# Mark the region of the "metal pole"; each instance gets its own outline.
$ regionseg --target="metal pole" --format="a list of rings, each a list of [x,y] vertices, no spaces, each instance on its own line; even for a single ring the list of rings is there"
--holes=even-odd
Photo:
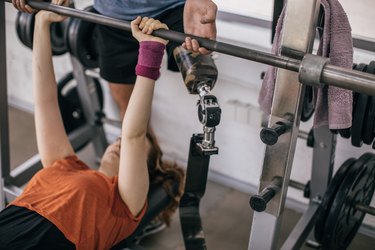
[[[246,48],[191,35],[169,30],[158,30],[153,32],[153,35],[176,42],[183,43],[186,37],[190,37],[198,40],[201,46],[213,51],[261,63],[296,72],[299,72],[300,68],[301,60],[291,58],[284,56],[278,56],[267,53]],[[355,72],[354,71],[330,65],[326,65],[323,70],[322,79],[322,83],[336,86],[371,95],[375,95],[375,75],[365,73]],[[60,14],[81,19],[86,21],[109,26],[127,31],[131,31],[130,23],[126,21],[109,17],[72,8],[52,4],[45,2],[40,2],[33,0],[29,0],[28,4],[34,8],[37,9],[52,11]],[[1,1],[11,2],[11,0],[3,0]]]
[[[6,62],[6,31],[5,8],[5,4],[0,2],[0,177],[1,175],[0,184],[0,210],[5,207],[4,182],[4,177],[9,176],[10,170],[9,140],[8,110],[7,87]]]

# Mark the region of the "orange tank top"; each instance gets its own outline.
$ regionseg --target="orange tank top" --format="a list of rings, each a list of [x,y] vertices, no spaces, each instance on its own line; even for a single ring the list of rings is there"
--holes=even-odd
[[[86,164],[81,161],[75,156],[70,156],[64,159],[56,161],[53,165],[45,168],[35,174],[26,187],[21,195],[14,200],[10,205],[14,205],[21,206],[36,212],[54,224],[65,236],[70,241],[75,245],[77,250],[91,250],[96,249],[100,250],[109,249],[128,236],[135,230],[146,209],[146,204],[141,212],[137,217],[133,216],[125,203],[121,199],[118,189],[118,177],[108,177],[98,171],[90,169]]]

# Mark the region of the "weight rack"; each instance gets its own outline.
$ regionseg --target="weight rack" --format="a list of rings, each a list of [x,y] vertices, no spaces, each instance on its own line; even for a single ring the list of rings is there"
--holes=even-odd
[[[280,190],[269,203],[266,212],[254,214],[253,226],[249,242],[249,249],[275,249],[285,203],[286,195],[299,127],[299,118],[302,104],[301,99],[304,92],[304,85],[300,84],[298,78],[301,65],[305,61],[282,56],[276,56],[252,50],[205,39],[197,38],[201,44],[211,50],[278,67],[279,69],[271,114],[268,126],[273,127],[279,122],[290,125],[286,132],[278,138],[279,142],[273,146],[266,146],[263,170],[259,190],[260,192],[272,185],[281,183]],[[325,193],[326,186],[320,184],[328,182],[332,173],[336,137],[326,128],[321,128],[314,131],[315,139],[311,185],[311,198],[309,207],[284,244],[283,249],[297,249],[304,241],[312,227],[318,204],[313,200]],[[298,0],[289,0],[284,27],[284,33],[283,46],[289,48],[306,53],[311,51],[316,24],[316,19],[320,4],[320,0],[306,0],[302,2]],[[0,140],[0,177],[9,176],[9,151],[7,98],[5,28],[5,2],[0,0]],[[320,70],[322,83],[345,88],[359,92],[375,95],[375,77],[368,74],[359,73],[329,65],[325,65]],[[83,128],[87,137],[98,136],[98,144],[103,143],[103,133],[91,124]],[[154,34],[170,40],[179,42],[183,41],[185,36],[168,31],[159,31]],[[78,67],[74,74],[78,82],[87,81],[84,70]],[[83,95],[85,100],[91,104],[94,98],[90,91],[90,82]],[[80,12],[74,12],[76,17],[99,22],[94,16],[87,15],[80,17]],[[125,28],[126,24],[106,20],[109,22],[104,22],[114,27]],[[66,9],[49,6],[50,10],[63,14],[67,14]],[[82,143],[73,133],[71,137],[74,146]],[[0,192],[1,203],[0,208],[4,207],[4,193]],[[4,190],[4,178],[1,177],[0,190]],[[29,1],[30,5],[34,6],[46,4]],[[275,158],[282,159],[282,164],[276,163]],[[103,144],[95,149],[101,152]],[[36,157],[30,161],[38,162],[38,157]],[[86,107],[85,113],[93,111]],[[77,66],[73,58],[72,60],[73,67]],[[32,176],[29,172],[28,176]]]
[[[299,128],[304,92],[304,86],[296,73],[282,69],[278,69],[271,112],[268,123],[268,127],[275,132],[280,131],[277,135],[278,142],[274,145],[266,145],[263,167],[259,187],[259,194],[255,198],[267,198],[263,201],[266,208],[265,212],[254,212],[253,220],[248,249],[277,249],[281,224],[285,205],[287,190],[290,183],[290,177]],[[319,205],[323,196],[332,177],[337,136],[331,132],[327,126],[313,129],[314,141],[310,186],[310,199],[308,207],[282,246],[282,250],[299,249],[304,244],[315,224],[318,214]],[[304,53],[311,53],[315,36],[320,7],[320,0],[309,0],[305,1],[293,0],[288,0],[283,28],[281,47]]]
[[[302,107],[304,92],[304,86],[299,83],[298,74],[290,71],[278,69],[271,112],[268,123],[269,128],[277,128],[282,126],[276,123],[289,124],[288,129],[278,138],[278,142],[274,145],[266,145],[262,174],[260,179],[259,190],[261,196],[264,195],[262,191],[270,187],[274,182],[275,178],[279,178],[277,185],[279,189],[269,201],[265,212],[254,212],[250,239],[248,249],[276,249],[283,215],[287,192],[295,150],[299,128],[301,111]],[[281,46],[293,50],[304,53],[311,53],[315,36],[315,29],[317,25],[317,20],[320,7],[320,1],[314,0],[301,1],[297,0],[289,0],[286,8],[286,12],[283,27],[283,34]],[[309,208],[295,228],[282,249],[298,249],[297,243],[301,243],[304,231],[308,231],[311,216],[315,214],[319,204],[310,202]],[[331,164],[331,160],[326,160],[321,165],[317,164],[313,166],[311,184],[311,197],[315,197],[318,187],[324,185],[320,185],[316,182],[328,177],[328,173],[324,172],[332,166],[327,167],[327,162]],[[319,131],[313,131],[319,139]]]

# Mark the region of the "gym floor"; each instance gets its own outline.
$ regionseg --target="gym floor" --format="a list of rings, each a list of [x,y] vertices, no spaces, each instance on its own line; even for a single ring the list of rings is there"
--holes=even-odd
[[[250,226],[252,219],[252,212],[248,204],[249,195],[238,191],[212,182],[208,182],[206,193],[201,202],[201,215],[208,249],[222,250],[233,249],[247,249],[250,231]],[[33,118],[32,114],[10,107],[9,110],[10,150],[11,164],[12,168],[20,164],[32,156],[37,152]],[[147,249],[158,250],[180,250],[184,249],[184,245],[179,222],[178,214],[176,213],[170,227],[154,235],[149,236],[142,241],[141,245]],[[280,246],[294,226],[297,222],[301,214],[286,208],[281,233]],[[357,250],[357,249],[366,250],[374,249],[375,243],[375,239],[357,233],[351,245],[348,249]],[[93,148],[89,145],[79,153],[80,158],[89,164],[95,162]],[[303,247],[304,250],[311,249],[307,247]]]

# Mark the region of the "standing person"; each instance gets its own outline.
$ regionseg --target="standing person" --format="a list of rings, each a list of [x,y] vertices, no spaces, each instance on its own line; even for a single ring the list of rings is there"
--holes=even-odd
[[[132,20],[137,16],[147,16],[155,18],[168,25],[171,30],[192,34],[205,37],[212,39],[216,39],[216,27],[215,23],[217,7],[211,0],[185,0],[166,0],[147,0],[143,1],[133,0],[122,0],[118,1],[102,0],[94,0],[94,8],[103,15],[125,20]],[[121,119],[125,114],[130,96],[134,87],[135,79],[135,74],[134,69],[137,59],[138,44],[129,32],[113,28],[106,26],[98,25],[98,48],[100,73],[101,77],[108,81],[111,94],[119,109]],[[175,71],[179,71],[173,57],[173,49],[181,44],[172,41],[167,45],[168,65],[168,69]],[[185,41],[184,47],[197,52],[208,53],[206,49],[200,48],[197,41],[189,38]]]
[[[150,35],[153,30],[162,28],[167,29],[166,25],[154,19],[137,17],[131,24],[133,36],[140,44],[138,62],[136,68],[136,84],[128,106],[128,110],[123,120],[121,137],[107,148],[102,158],[98,171],[91,169],[75,155],[64,128],[58,105],[56,81],[53,68],[50,37],[50,24],[61,21],[65,18],[49,11],[41,11],[36,14],[32,66],[37,144],[43,167],[29,182],[21,195],[0,212],[0,249],[109,249],[128,236],[135,230],[147,207],[147,196],[150,183],[159,182],[166,186],[172,179],[182,183],[183,175],[181,169],[163,164],[155,138],[146,133],[150,117],[155,81],[159,76],[160,65],[167,41]],[[67,0],[52,0],[53,4],[68,4]],[[168,209],[176,208],[176,201]]]

